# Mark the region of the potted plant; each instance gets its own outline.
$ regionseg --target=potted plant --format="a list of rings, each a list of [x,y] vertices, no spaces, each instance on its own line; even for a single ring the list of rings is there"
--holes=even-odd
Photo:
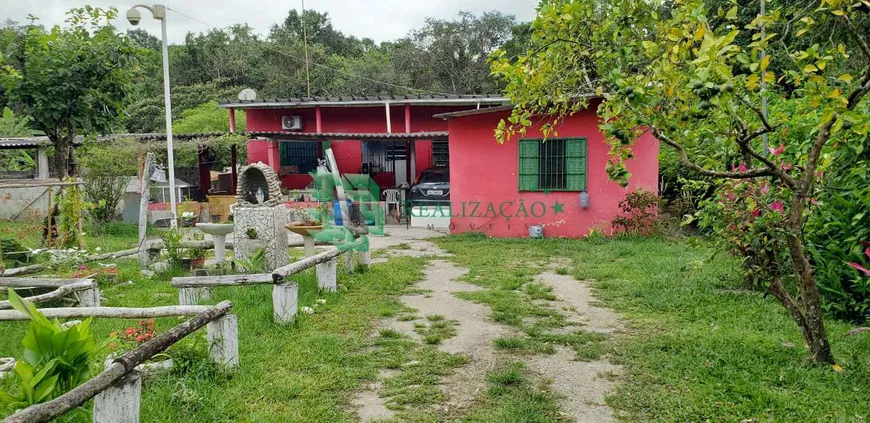
[[[191,270],[200,268],[204,267],[205,259],[205,250],[198,248],[189,249],[190,253],[191,265]]]

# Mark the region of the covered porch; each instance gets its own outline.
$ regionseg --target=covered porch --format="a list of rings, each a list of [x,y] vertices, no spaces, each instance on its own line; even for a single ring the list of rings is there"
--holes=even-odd
[[[331,147],[335,153],[339,170],[346,174],[362,174],[370,176],[382,190],[410,186],[422,171],[436,164],[446,165],[448,158],[447,131],[402,133],[315,133],[275,131],[261,131],[248,134],[258,138],[248,143],[248,151],[266,158],[266,162],[278,173],[284,187],[288,189],[304,189],[313,181],[309,173],[315,170],[319,159],[324,160],[323,151],[325,147]]]

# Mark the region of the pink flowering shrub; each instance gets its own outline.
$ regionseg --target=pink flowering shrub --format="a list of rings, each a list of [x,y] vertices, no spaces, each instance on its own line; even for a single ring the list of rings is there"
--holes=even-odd
[[[789,274],[790,261],[787,255],[787,247],[784,239],[786,207],[790,200],[787,191],[765,180],[752,179],[750,180],[725,180],[712,197],[704,203],[699,214],[701,227],[709,230],[715,235],[715,239],[728,251],[742,259],[743,275],[747,287],[766,291],[773,276],[781,277]]]

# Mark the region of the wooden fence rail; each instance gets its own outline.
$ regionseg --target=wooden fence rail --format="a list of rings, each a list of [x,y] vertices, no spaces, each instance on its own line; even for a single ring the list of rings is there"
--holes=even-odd
[[[172,286],[179,290],[179,303],[184,305],[195,304],[203,300],[211,298],[210,288],[218,286],[246,286],[262,284],[268,284],[273,285],[273,312],[275,321],[279,323],[289,323],[295,320],[298,310],[298,285],[285,279],[302,271],[316,266],[316,273],[319,290],[333,292],[337,289],[337,257],[343,254],[353,252],[331,249],[280,268],[269,274],[230,275],[189,277],[176,277],[172,279]]]
[[[194,317],[146,342],[135,349],[117,358],[101,373],[70,391],[50,401],[28,407],[4,419],[2,423],[31,423],[46,422],[63,415],[95,397],[93,421],[98,423],[139,421],[139,396],[141,392],[141,380],[137,366],[155,355],[164,351],[173,344],[204,326],[208,326],[210,343],[225,343],[225,340],[212,337],[213,328],[219,329],[237,325],[235,315],[228,314],[233,304],[227,300],[213,307],[187,307],[180,310],[187,314],[197,310]],[[124,317],[124,313],[116,312],[116,317]],[[235,361],[237,366],[237,343],[235,343],[236,353]]]
[[[84,306],[89,306],[92,304],[83,304],[86,302],[92,302],[95,297],[99,302],[99,288],[94,280],[86,279],[62,285],[53,291],[47,293],[24,298],[32,303],[37,304],[48,302],[64,297],[72,293],[76,293],[83,292],[80,298],[80,302]],[[12,308],[8,300],[0,301],[0,310],[4,310]]]

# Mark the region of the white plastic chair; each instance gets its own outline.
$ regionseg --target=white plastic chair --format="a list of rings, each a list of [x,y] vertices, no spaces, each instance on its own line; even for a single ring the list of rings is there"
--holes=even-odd
[[[387,214],[389,215],[390,207],[391,205],[395,205],[396,210],[398,210],[399,214],[399,222],[401,222],[401,218],[404,214],[403,205],[404,207],[404,191],[397,189],[387,189],[383,191],[385,197],[386,209]]]

